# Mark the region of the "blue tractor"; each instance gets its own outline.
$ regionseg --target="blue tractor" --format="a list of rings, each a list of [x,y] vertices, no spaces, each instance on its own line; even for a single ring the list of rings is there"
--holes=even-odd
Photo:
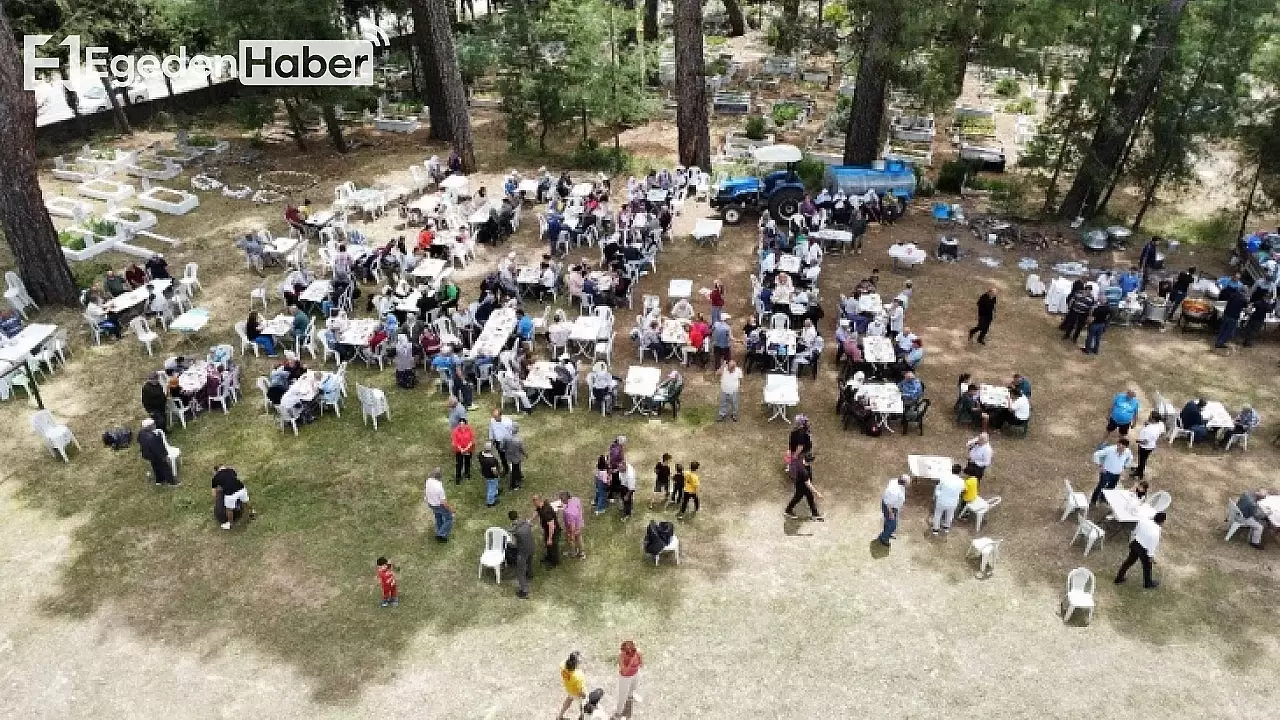
[[[725,223],[729,225],[738,224],[746,211],[770,212],[775,220],[783,221],[797,212],[806,192],[803,182],[793,167],[802,159],[802,152],[794,146],[785,144],[756,148],[752,154],[758,165],[786,165],[786,169],[774,170],[761,176],[734,177],[726,178],[717,184],[716,191],[710,200],[711,208],[718,209]]]

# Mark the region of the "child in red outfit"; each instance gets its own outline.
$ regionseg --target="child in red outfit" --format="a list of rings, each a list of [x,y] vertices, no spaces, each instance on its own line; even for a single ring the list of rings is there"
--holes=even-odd
[[[381,607],[398,606],[398,594],[396,577],[389,561],[384,557],[379,557],[377,561],[377,575],[382,591]]]

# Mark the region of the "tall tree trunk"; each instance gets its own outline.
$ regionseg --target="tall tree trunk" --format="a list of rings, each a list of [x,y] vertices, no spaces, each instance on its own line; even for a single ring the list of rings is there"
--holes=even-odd
[[[307,130],[299,109],[297,99],[286,96],[282,98],[286,113],[287,119],[293,135],[297,149],[305,154],[308,150],[306,139]]]
[[[166,99],[165,104],[168,111],[172,113],[176,108],[176,101],[174,97],[174,91],[172,83],[172,79],[167,73],[161,73],[166,89]]]
[[[1174,48],[1182,13],[1189,0],[1168,0],[1150,37],[1135,50],[1135,55],[1130,64],[1135,70],[1133,77],[1127,73],[1113,89],[1111,106],[1115,109],[1115,115],[1098,128],[1083,159],[1083,163],[1059,210],[1059,215],[1064,218],[1073,218],[1079,215],[1090,217],[1095,213],[1098,199],[1105,183],[1115,169],[1126,144],[1150,102],[1167,56]]]
[[[476,168],[475,154],[465,89],[457,58],[454,34],[449,19],[449,9],[452,5],[452,0],[412,0],[415,7],[421,6],[421,13],[426,21],[425,26],[431,62],[424,62],[428,67],[433,80],[442,91],[439,104],[445,131],[454,151],[460,156],[464,173],[473,173]],[[431,111],[433,130],[435,125],[436,109],[433,105]]]
[[[746,31],[745,21],[741,5],[739,0],[724,0],[729,27],[728,37],[736,37],[743,36]]]
[[[1043,213],[1047,214],[1051,212],[1056,200],[1057,185],[1068,156],[1071,144],[1078,129],[1079,111],[1079,100],[1074,100],[1070,108],[1070,118],[1062,136],[1052,173],[1045,190],[1045,203],[1042,209]]]
[[[638,40],[635,24],[634,15],[631,15],[632,21],[622,30],[622,42],[624,47],[631,47],[637,44]],[[634,13],[636,9],[636,0],[621,0],[621,4],[624,10],[630,13]]]
[[[62,80],[62,89],[64,100],[71,112],[75,122],[78,137],[86,137],[90,134],[87,120],[80,111],[78,93],[72,90],[67,82],[69,78],[69,71],[66,63],[59,63],[59,69]]]
[[[1113,173],[1110,178],[1106,189],[1098,203],[1096,212],[1103,215],[1115,189],[1122,179],[1134,146],[1141,135],[1143,123],[1146,117],[1145,113],[1140,118],[1125,147]]]
[[[705,170],[710,170],[710,139],[707,106],[703,41],[703,11],[702,0],[675,0],[674,35],[675,47],[678,147],[679,162],[686,166],[696,166]]]
[[[782,0],[782,14],[776,22],[777,31],[777,42],[776,49],[779,54],[786,55],[795,51],[799,44],[800,29],[799,24],[799,14],[800,0]]]
[[[951,35],[954,70],[952,81],[953,96],[958,98],[962,91],[969,59],[973,44],[977,37],[981,19],[981,5],[973,0],[965,0],[956,9],[955,19],[951,29]]]
[[[844,163],[850,165],[867,165],[879,157],[881,128],[884,117],[887,87],[895,48],[901,28],[901,16],[893,7],[873,12],[864,42],[851,105],[843,157]]]
[[[126,114],[120,104],[118,98],[111,85],[111,81],[108,75],[102,75],[100,80],[111,106],[114,121],[117,129],[123,134],[132,134],[133,132]]]
[[[1260,159],[1255,168],[1249,192],[1245,201],[1237,233],[1235,239],[1242,238],[1246,230],[1249,217],[1252,212],[1258,188],[1260,183],[1264,161]]]
[[[821,28],[823,24],[823,18],[825,7],[824,0],[817,0],[817,15],[816,24],[818,28]]]
[[[36,145],[36,107],[34,93],[22,90],[21,53],[5,14],[0,11],[0,129],[5,141],[0,143],[0,225],[9,244],[20,276],[33,300],[39,305],[58,304],[73,307],[78,304],[78,292],[52,222],[45,207],[37,176]]]
[[[332,102],[322,99],[322,115],[331,144],[337,152],[345,154],[350,149],[345,139],[341,123],[338,118]]]
[[[658,20],[659,0],[644,0],[643,13],[643,34],[645,42],[655,42],[659,40],[659,24]]]
[[[435,67],[434,54],[431,46],[428,14],[426,8],[427,0],[410,0],[411,13],[414,21],[414,41],[417,47],[422,69],[423,93],[421,97],[428,106],[430,123],[429,134],[430,140],[451,141],[450,126],[444,102],[444,89],[440,82],[440,75]]]

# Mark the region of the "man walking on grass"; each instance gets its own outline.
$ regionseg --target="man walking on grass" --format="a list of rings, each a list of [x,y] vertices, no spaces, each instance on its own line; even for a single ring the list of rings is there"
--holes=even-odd
[[[819,511],[815,499],[815,495],[821,498],[821,494],[813,484],[811,464],[813,459],[813,454],[807,453],[802,457],[802,463],[794,472],[795,491],[783,514],[790,519],[798,519],[793,511],[795,507],[802,499],[806,501],[810,510],[812,519],[821,522],[825,520]]]
[[[1124,583],[1127,572],[1135,562],[1141,562],[1144,582],[1143,587],[1147,589],[1156,589],[1160,583],[1152,578],[1152,566],[1162,533],[1162,526],[1166,519],[1166,513],[1158,512],[1150,519],[1143,519],[1138,522],[1129,545],[1130,553],[1119,569],[1114,582],[1118,584]]]
[[[729,417],[734,423],[738,421],[740,398],[740,386],[742,375],[742,370],[738,368],[734,360],[730,359],[720,369],[720,401],[718,421],[722,421]]]
[[[882,495],[882,511],[884,523],[882,532],[876,539],[882,546],[889,547],[899,522],[900,514],[906,499],[905,490],[911,479],[910,475],[904,474],[890,481]]]
[[[534,550],[534,542],[530,520],[520,518],[517,510],[512,510],[507,514],[511,524],[509,531],[512,538],[515,553],[515,577],[517,585],[517,597],[521,599],[528,599],[529,585],[531,579]]]
[[[969,340],[973,340],[977,333],[977,342],[986,345],[985,340],[994,316],[997,301],[998,289],[991,286],[977,301],[977,324],[967,332]]]

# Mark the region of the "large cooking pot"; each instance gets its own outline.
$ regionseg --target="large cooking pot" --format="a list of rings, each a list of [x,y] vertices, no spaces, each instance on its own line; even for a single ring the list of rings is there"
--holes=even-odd
[[[1147,300],[1144,312],[1144,320],[1150,322],[1163,323],[1167,316],[1168,301],[1162,298],[1156,297]]]
[[[1206,322],[1212,317],[1214,310],[1212,303],[1207,300],[1196,298],[1190,298],[1183,300],[1181,307],[1182,317],[1189,321],[1197,321]]]

